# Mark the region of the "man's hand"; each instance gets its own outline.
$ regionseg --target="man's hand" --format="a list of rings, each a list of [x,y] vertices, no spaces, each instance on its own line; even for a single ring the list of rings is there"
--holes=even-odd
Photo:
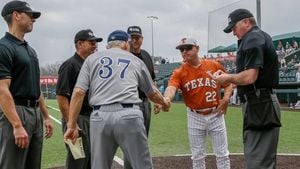
[[[29,140],[28,135],[26,131],[23,127],[24,126],[18,126],[13,128],[13,132],[15,139],[15,143],[18,147],[23,149],[28,147],[29,143]]]
[[[44,120],[45,132],[45,137],[46,139],[50,138],[53,134],[53,132],[54,128],[52,123],[50,119],[49,118]]]
[[[164,104],[162,105],[155,103],[154,106],[154,113],[156,114],[160,113],[161,110],[165,111],[163,112],[168,112],[171,105],[171,102],[169,98],[168,97],[164,97]]]
[[[226,114],[229,101],[228,99],[221,99],[219,103],[220,103],[218,107],[215,109],[215,113],[220,114],[218,115]]]
[[[160,113],[160,112],[162,108],[162,106],[160,104],[154,103],[154,114],[156,114]]]
[[[223,84],[227,84],[230,83],[231,76],[229,76],[231,75],[223,72],[224,71],[219,70],[218,71],[214,73],[214,77],[215,77],[214,79],[219,83],[223,85]]]
[[[169,111],[169,109],[171,105],[171,101],[168,97],[164,97],[164,104],[162,106],[162,110],[165,112]]]
[[[67,130],[64,135],[64,139],[67,140],[67,139],[71,140],[74,145],[76,141],[79,136],[79,128],[77,124],[76,124],[74,128],[73,126],[68,124]]]

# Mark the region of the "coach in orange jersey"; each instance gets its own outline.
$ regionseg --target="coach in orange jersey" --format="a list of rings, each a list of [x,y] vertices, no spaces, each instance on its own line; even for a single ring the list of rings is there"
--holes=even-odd
[[[198,42],[193,38],[182,38],[176,48],[180,51],[184,61],[180,67],[174,71],[169,81],[168,86],[164,94],[164,96],[172,100],[179,88],[182,92],[187,109],[188,131],[190,146],[192,154],[193,165],[193,169],[205,169],[205,141],[207,134],[211,137],[214,153],[216,155],[217,167],[219,169],[230,169],[230,164],[227,140],[227,135],[224,118],[232,92],[232,88],[231,84],[221,86],[213,79],[213,73],[219,70],[225,71],[222,65],[215,61],[203,59],[200,59],[198,55],[199,49]],[[224,88],[224,94],[223,99],[220,99],[220,91],[221,87]]]

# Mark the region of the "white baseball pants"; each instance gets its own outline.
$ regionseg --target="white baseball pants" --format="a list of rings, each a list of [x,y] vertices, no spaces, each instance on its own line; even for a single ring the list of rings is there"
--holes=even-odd
[[[211,137],[213,148],[214,154],[216,155],[217,167],[219,169],[230,169],[230,163],[228,147],[227,138],[227,134],[226,130],[225,125],[224,115],[211,114],[207,115],[203,115],[192,112],[189,108],[187,109],[188,131],[190,144],[192,155],[193,165],[193,169],[206,169],[205,162],[205,142],[207,134]]]

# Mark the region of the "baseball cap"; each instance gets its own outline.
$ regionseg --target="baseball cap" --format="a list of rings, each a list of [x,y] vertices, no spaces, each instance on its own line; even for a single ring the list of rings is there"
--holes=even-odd
[[[196,39],[188,37],[185,37],[181,39],[179,43],[176,47],[176,49],[180,49],[182,46],[187,45],[199,46],[199,45]]]
[[[95,37],[92,31],[93,30],[87,29],[83,30],[80,30],[80,31],[76,33],[74,40],[74,43],[77,43],[79,41],[86,41],[84,40],[90,41],[95,40],[96,42],[100,42],[104,39],[97,37]]]
[[[140,27],[138,26],[130,26],[129,28],[128,26],[127,32],[129,35],[133,35],[142,36],[142,31]]]
[[[233,30],[231,30],[235,25],[237,22],[245,18],[248,18],[253,17],[253,14],[249,11],[246,9],[239,9],[235,10],[229,14],[228,19],[228,26],[223,30],[225,33],[229,33]]]
[[[109,34],[107,42],[118,40],[123,41],[128,41],[130,39],[130,35],[124,31],[120,30],[116,30]]]
[[[4,5],[4,6],[1,13],[2,17],[6,16],[13,13],[14,11],[30,13],[32,14],[33,18],[37,19],[38,18],[41,16],[41,12],[35,11],[32,10],[27,2],[23,1],[19,1],[15,0],[13,1],[11,1]]]

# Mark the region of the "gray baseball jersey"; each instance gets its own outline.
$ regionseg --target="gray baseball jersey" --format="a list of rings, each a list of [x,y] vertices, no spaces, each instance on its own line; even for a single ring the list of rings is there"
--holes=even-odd
[[[94,105],[103,105],[115,103],[140,103],[141,101],[138,96],[138,92],[137,87],[138,87],[147,94],[150,94],[154,92],[153,86],[153,82],[150,74],[144,62],[129,52],[123,50],[118,48],[114,48],[103,51],[97,52],[87,58],[84,63],[79,74],[76,85],[75,86],[80,88],[86,91],[89,89],[89,104],[93,106]]]

